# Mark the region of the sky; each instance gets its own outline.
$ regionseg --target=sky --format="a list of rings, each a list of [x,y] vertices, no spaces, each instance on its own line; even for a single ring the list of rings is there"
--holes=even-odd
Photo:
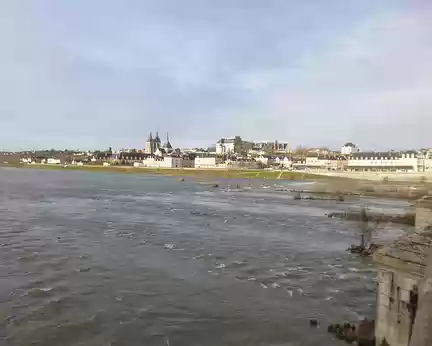
[[[36,148],[144,148],[149,133],[158,131],[163,138],[168,131],[174,147],[207,147],[222,137],[238,135],[247,140],[272,140],[287,141],[293,146],[323,146],[338,148],[349,140],[368,150],[432,147],[432,2],[427,0],[300,0],[73,0],[0,0],[0,148],[13,150]]]

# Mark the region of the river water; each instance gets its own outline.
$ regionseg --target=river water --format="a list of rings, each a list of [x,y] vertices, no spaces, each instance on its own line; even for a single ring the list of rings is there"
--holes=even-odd
[[[77,346],[120,346],[151,345],[192,346],[253,345],[278,346],[340,345],[325,331],[328,323],[354,321],[375,315],[375,272],[371,261],[354,257],[345,251],[357,239],[355,235],[356,223],[327,218],[325,213],[355,208],[364,201],[333,202],[329,201],[294,201],[290,193],[276,190],[271,181],[240,191],[226,190],[227,180],[220,188],[186,179],[184,183],[175,178],[120,174],[12,169],[0,169],[0,345]],[[406,203],[375,200],[367,203],[379,209],[404,210]],[[401,233],[397,228],[388,226],[379,233],[389,239]],[[308,319],[319,319],[321,328],[310,328]],[[298,183],[285,183],[289,188]]]

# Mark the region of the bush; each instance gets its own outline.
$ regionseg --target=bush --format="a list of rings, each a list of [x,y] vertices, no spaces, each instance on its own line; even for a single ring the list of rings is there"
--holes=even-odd
[[[388,183],[389,181],[389,180],[388,176],[386,176],[382,178],[382,182],[384,183]]]
[[[420,183],[426,183],[427,181],[427,180],[426,176],[422,176],[421,178],[420,176]]]

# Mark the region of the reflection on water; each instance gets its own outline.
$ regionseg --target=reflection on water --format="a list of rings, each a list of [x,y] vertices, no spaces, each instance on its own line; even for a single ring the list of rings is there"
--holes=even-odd
[[[170,345],[174,346],[215,345],[308,345],[337,344],[323,328],[310,330],[308,319],[317,317],[323,325],[337,321],[355,321],[364,316],[373,316],[375,297],[374,268],[369,261],[353,257],[345,251],[355,239],[355,223],[328,218],[324,215],[331,211],[358,208],[358,201],[340,203],[329,201],[294,201],[288,192],[276,192],[273,183],[266,182],[267,189],[256,187],[243,191],[212,189],[210,185],[164,177],[134,176],[77,172],[60,172],[2,169],[0,173],[0,312],[1,316],[0,338],[5,345],[39,345],[43,346],[74,345]],[[406,205],[383,201],[368,202],[378,207],[402,210]],[[379,232],[388,239],[395,236],[399,229],[389,226]]]

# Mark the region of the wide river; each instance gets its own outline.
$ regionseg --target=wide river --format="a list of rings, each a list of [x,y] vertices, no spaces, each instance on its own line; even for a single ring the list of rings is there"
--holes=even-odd
[[[401,211],[408,206],[404,203],[375,200],[338,202],[324,201],[294,201],[290,192],[282,191],[272,182],[256,183],[252,189],[241,181],[242,191],[226,189],[227,181],[217,188],[187,179],[182,183],[178,178],[137,175],[19,169],[0,169],[0,344],[7,346],[135,346],[262,345],[268,346],[297,345],[301,346],[340,345],[326,330],[329,323],[355,321],[365,317],[374,318],[376,284],[373,264],[368,260],[355,257],[345,250],[357,240],[355,223],[328,218],[325,213],[359,207],[358,203],[367,203],[373,208]],[[389,239],[401,233],[396,227],[387,226],[379,233]],[[320,328],[309,327],[309,319],[319,319]],[[299,183],[287,182],[286,187],[291,188]]]

